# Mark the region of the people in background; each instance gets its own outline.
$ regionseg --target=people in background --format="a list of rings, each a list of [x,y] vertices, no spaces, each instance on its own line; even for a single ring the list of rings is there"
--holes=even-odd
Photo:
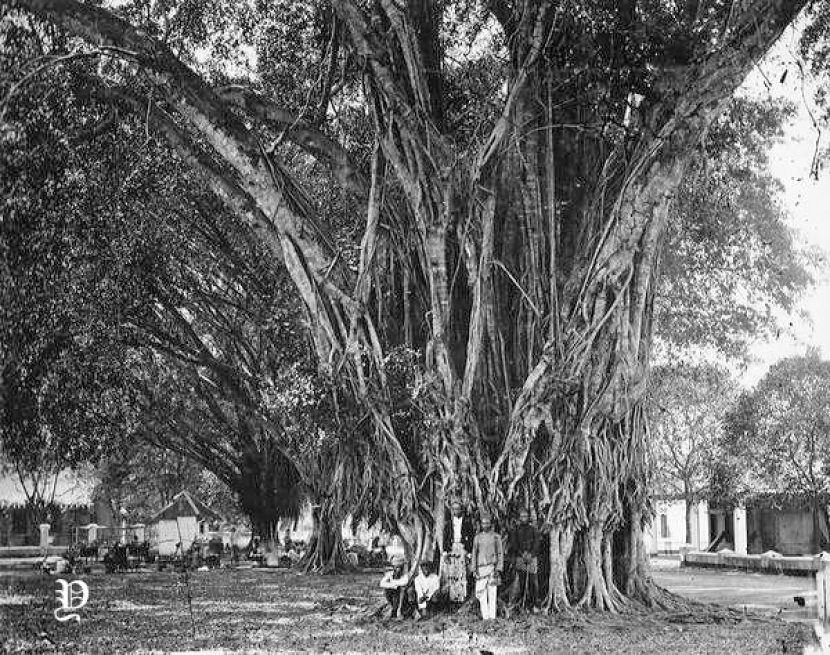
[[[479,602],[482,619],[491,620],[496,618],[497,596],[497,589],[500,584],[504,566],[501,537],[492,530],[492,520],[489,514],[483,512],[480,519],[481,530],[474,538],[471,561],[471,571],[475,580],[475,595]]]
[[[509,541],[510,552],[513,559],[515,575],[510,589],[509,598],[510,607],[516,609],[521,607],[533,610],[536,606],[538,582],[537,582],[540,535],[538,530],[531,524],[530,513],[526,508],[519,511],[519,522],[510,534]]]
[[[414,609],[413,604],[414,588],[411,584],[406,569],[406,558],[400,554],[394,554],[391,560],[391,568],[386,571],[380,582],[380,587],[384,589],[386,599],[390,606],[390,617],[395,618],[401,618],[411,615]]]

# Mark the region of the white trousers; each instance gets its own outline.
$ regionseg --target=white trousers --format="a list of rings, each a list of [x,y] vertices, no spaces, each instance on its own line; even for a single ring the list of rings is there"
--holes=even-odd
[[[480,606],[482,619],[488,620],[496,618],[497,595],[497,586],[492,584],[487,584],[480,587],[477,586],[476,593]]]

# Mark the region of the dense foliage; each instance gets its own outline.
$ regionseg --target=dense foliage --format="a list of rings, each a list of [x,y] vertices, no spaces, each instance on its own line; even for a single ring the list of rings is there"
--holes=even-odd
[[[740,459],[742,475],[734,488],[737,494],[786,491],[790,495],[816,498],[830,492],[830,386],[830,362],[822,359],[814,349],[803,356],[786,358],[776,363],[752,391],[742,394],[728,421],[729,453]]]
[[[736,98],[724,115],[713,126],[680,187],[667,232],[659,291],[656,300],[655,336],[661,347],[659,353],[668,360],[704,350],[737,363],[747,360],[749,343],[778,333],[780,316],[792,312],[801,293],[811,281],[812,256],[797,247],[782,204],[782,184],[768,172],[767,154],[794,109],[789,105],[768,100],[756,101]]]

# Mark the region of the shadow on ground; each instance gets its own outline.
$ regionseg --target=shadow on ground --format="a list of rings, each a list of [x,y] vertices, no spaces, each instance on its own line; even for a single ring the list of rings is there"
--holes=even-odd
[[[81,622],[58,623],[54,618],[56,579],[34,575],[3,576],[0,581],[0,640],[4,652],[110,653],[144,651],[177,652],[216,650],[243,652],[393,652],[416,653],[464,652],[523,653],[800,653],[809,633],[808,626],[767,618],[722,614],[706,623],[699,613],[630,613],[614,616],[586,613],[551,617],[535,616],[484,623],[473,616],[443,615],[420,623],[366,619],[367,612],[382,600],[376,572],[335,576],[304,576],[292,571],[276,569],[223,570],[193,573],[188,586],[182,576],[168,571],[82,577],[90,589],[90,603],[80,611]]]

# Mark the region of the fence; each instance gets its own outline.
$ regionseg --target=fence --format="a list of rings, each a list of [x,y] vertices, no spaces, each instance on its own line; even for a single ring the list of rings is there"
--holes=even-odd
[[[31,515],[27,507],[21,504],[0,506],[0,547],[13,547],[38,546],[40,542],[40,531],[38,523]],[[52,510],[49,517],[51,546],[70,546],[76,538],[76,527],[95,522],[95,513],[93,508],[87,506],[73,505]]]

